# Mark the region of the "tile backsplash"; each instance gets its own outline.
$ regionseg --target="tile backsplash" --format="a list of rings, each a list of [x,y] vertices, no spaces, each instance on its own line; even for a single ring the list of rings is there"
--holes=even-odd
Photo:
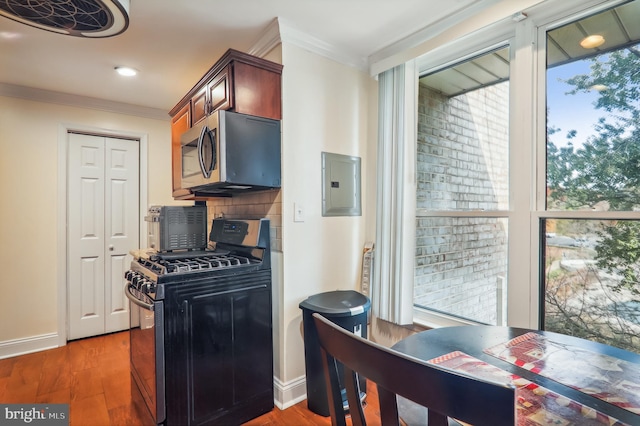
[[[266,218],[270,220],[270,229],[271,251],[282,251],[282,207],[281,190],[278,189],[232,196],[234,197],[230,197],[212,198],[207,201],[207,213],[209,220],[209,229],[211,225],[211,219],[219,217],[224,217],[228,219],[257,219]]]

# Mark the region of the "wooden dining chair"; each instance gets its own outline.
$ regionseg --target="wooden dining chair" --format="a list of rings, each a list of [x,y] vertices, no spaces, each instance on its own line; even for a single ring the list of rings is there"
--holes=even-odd
[[[382,426],[400,426],[396,395],[400,395],[428,409],[428,426],[446,426],[451,418],[479,426],[514,426],[516,417],[515,388],[509,385],[479,380],[412,357],[375,343],[349,332],[315,312],[313,316],[318,333],[328,397],[332,426],[346,426],[346,421],[335,360],[343,364],[344,380],[352,426],[366,425],[356,372],[376,384],[379,399]]]

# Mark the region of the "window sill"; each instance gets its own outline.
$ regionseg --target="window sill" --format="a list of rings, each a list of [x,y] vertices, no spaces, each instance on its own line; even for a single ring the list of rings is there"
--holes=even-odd
[[[413,311],[414,315],[414,324],[418,327],[422,327],[430,329],[453,326],[472,325],[478,325],[480,323],[451,316],[427,310],[420,308],[414,307]]]

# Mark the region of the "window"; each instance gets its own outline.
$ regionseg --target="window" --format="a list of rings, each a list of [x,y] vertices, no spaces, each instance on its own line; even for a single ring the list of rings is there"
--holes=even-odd
[[[464,322],[533,327],[584,337],[640,352],[640,127],[640,28],[635,23],[640,15],[640,0],[600,4],[590,10],[580,1],[546,3],[527,11],[528,18],[522,22],[498,25],[418,58],[419,83],[416,161],[416,216],[414,294],[414,320],[434,326]]]
[[[503,47],[447,68],[422,76],[419,81],[417,150],[416,229],[416,266],[414,282],[414,303],[417,307],[466,320],[488,324],[506,324],[506,297],[509,191],[509,48]]]
[[[640,352],[640,167],[640,43],[640,32],[631,17],[640,13],[640,1],[634,1],[547,31],[547,100],[546,215],[541,219],[544,271],[542,275],[543,289],[543,325],[545,329],[583,337]]]

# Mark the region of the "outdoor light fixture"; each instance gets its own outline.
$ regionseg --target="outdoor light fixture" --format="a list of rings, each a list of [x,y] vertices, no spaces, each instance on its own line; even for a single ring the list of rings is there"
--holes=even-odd
[[[601,84],[595,84],[590,87],[591,91],[592,90],[598,91],[599,92],[607,90],[609,88],[605,85]]]
[[[605,38],[601,35],[590,35],[581,40],[580,44],[583,48],[588,49],[592,49],[600,46],[605,43]]]
[[[120,66],[116,66],[114,69],[118,74],[129,77],[131,76],[135,76],[138,72],[137,70],[133,68]]]

